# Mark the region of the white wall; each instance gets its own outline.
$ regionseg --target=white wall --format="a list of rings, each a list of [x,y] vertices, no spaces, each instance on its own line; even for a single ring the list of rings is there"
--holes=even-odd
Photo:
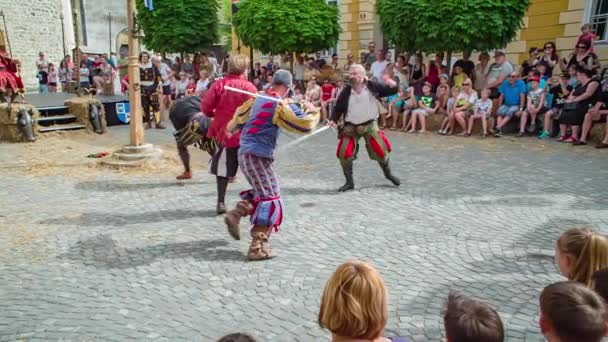
[[[90,53],[109,53],[111,44],[112,52],[117,53],[116,48],[116,40],[117,34],[128,26],[127,21],[127,2],[123,0],[84,0],[84,12],[86,23],[86,28],[87,44],[83,46],[83,51]],[[111,43],[110,43],[108,13],[112,15],[112,25]]]

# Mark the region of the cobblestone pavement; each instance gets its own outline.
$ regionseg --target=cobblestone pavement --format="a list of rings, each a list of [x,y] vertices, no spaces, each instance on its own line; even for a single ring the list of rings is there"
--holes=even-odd
[[[508,341],[540,341],[537,302],[540,289],[560,278],[553,261],[555,239],[567,228],[578,225],[608,231],[608,154],[589,148],[576,148],[552,142],[542,144],[535,139],[466,139],[388,133],[394,145],[393,168],[404,182],[396,189],[381,177],[381,170],[362,153],[355,165],[356,192],[338,194],[336,190],[344,181],[334,155],[336,140],[329,131],[277,156],[277,164],[287,208],[285,224],[272,241],[280,256],[272,261],[249,263],[244,260],[248,241],[233,241],[227,234],[221,218],[214,215],[215,183],[199,163],[193,181],[176,183],[176,168],[155,175],[98,170],[33,172],[13,159],[25,145],[0,144],[0,340],[147,341],[213,341],[224,334],[237,331],[250,332],[263,341],[327,341],[328,333],[317,327],[316,316],[323,284],[338,264],[353,257],[371,262],[382,273],[388,287],[390,316],[386,334],[406,336],[415,341],[439,341],[443,335],[441,308],[449,290],[459,290],[490,302],[497,308],[507,328]],[[170,142],[170,132],[151,132],[147,138],[160,145]],[[229,199],[234,203],[245,184],[242,175],[230,188]],[[128,132],[122,128],[112,131],[124,138]]]

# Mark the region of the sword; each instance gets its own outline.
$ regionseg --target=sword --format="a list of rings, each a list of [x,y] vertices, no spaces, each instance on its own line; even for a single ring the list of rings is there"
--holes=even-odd
[[[332,127],[328,126],[325,126],[309,134],[300,137],[294,140],[283,146],[279,149],[279,153],[289,148],[294,145],[298,144],[330,128]]]
[[[240,89],[228,86],[224,86],[224,89],[230,91],[239,93],[247,95],[258,98],[262,98],[268,100],[276,102],[282,102],[282,100],[278,98],[271,97],[255,93],[253,93]]]

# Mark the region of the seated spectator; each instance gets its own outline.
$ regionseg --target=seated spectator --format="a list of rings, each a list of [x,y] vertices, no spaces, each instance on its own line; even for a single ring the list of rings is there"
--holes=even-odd
[[[263,86],[262,85],[262,90],[265,91],[270,88],[272,84],[273,74],[271,73],[266,76],[266,79]]]
[[[389,102],[389,112],[385,119],[392,119],[390,130],[397,130],[397,123],[402,113],[402,130],[405,131],[407,127],[408,123],[408,118],[411,113],[411,110],[417,106],[414,94],[414,87],[409,87],[405,84],[401,84],[397,97],[393,98]],[[388,125],[388,122],[385,122],[385,125]]]
[[[519,71],[520,75],[522,75],[522,80],[527,83],[528,81],[528,74],[534,69],[535,69],[539,61],[539,55],[538,57],[539,52],[537,47],[533,47],[529,49],[529,56],[522,64]]]
[[[438,108],[437,113],[440,113],[445,114],[447,110],[447,103],[449,95],[449,86],[446,84],[440,84],[437,89],[436,94],[436,98],[438,102]]]
[[[525,133],[528,118],[530,118],[530,124],[526,130],[530,133],[534,133],[536,130],[536,122],[537,116],[545,114],[548,110],[545,106],[545,90],[539,86],[540,84],[540,80],[537,76],[528,80],[532,90],[528,91],[527,100],[527,107],[522,113],[520,123],[520,130],[517,137],[523,137]]]
[[[606,324],[608,317],[608,311],[603,300],[598,294],[579,283],[573,282],[558,282],[545,287],[540,296],[540,329],[548,342],[600,342],[607,333]]]
[[[454,342],[500,342],[504,341],[504,330],[502,321],[497,312],[487,304],[460,294],[454,293],[450,293],[448,297],[443,316],[447,341]]]
[[[256,342],[256,339],[249,335],[240,333],[233,333],[235,334],[230,334],[223,337],[218,340],[218,342]]]
[[[606,83],[603,90],[596,100],[597,101],[593,107],[585,114],[582,126],[581,135],[579,140],[572,145],[576,146],[587,145],[587,141],[588,135],[592,127],[595,123],[606,122],[606,119],[608,119],[608,93],[606,87],[608,86]]]
[[[494,100],[499,99],[500,95],[500,91],[499,89],[504,83],[508,79],[509,75],[515,74],[519,76],[513,69],[512,65],[506,60],[505,52],[497,50],[494,55],[495,61],[489,68],[489,70],[486,76],[486,83],[484,88],[488,88],[491,90],[491,94],[490,98]],[[499,108],[500,104],[497,100],[494,107]]]
[[[316,107],[321,107],[321,87],[317,84],[317,80],[316,76],[313,76],[308,82],[308,83],[305,95],[305,100],[309,101],[310,102]]]
[[[210,80],[208,71],[202,68],[201,69],[199,73],[199,78],[197,82],[196,89],[196,93],[198,96],[202,96],[206,91],[209,88],[211,80]]]
[[[586,41],[590,42],[590,44],[589,51],[593,53],[594,52],[594,48],[595,34],[593,31],[591,24],[587,23],[581,27],[581,35],[579,35],[577,41],[577,46],[581,41]]]
[[[194,76],[190,76],[189,78],[188,76],[188,84],[186,88],[186,96],[195,96],[197,95],[196,90],[197,86],[197,82]]]
[[[556,46],[554,42],[546,42],[544,45],[543,55],[539,59],[539,65],[543,65],[546,69],[540,73],[542,76],[547,78],[547,79],[553,76],[553,72],[554,68],[559,62],[559,57],[556,51]]]
[[[594,53],[589,51],[591,42],[587,40],[582,40],[577,43],[575,52],[569,55],[568,58],[561,59],[560,66],[563,71],[573,66],[576,67],[581,67],[590,72],[593,76],[600,67],[599,57]]]
[[[450,83],[450,77],[446,74],[442,74],[440,75],[439,76],[439,86],[444,85],[448,87],[449,87]]]
[[[547,68],[545,64],[538,64],[535,69],[536,73],[537,71],[539,75],[538,75],[540,82],[541,80],[544,84],[549,78],[549,76],[546,76],[546,72]]]
[[[182,98],[182,97],[186,96],[186,89],[189,83],[188,79],[185,72],[181,71],[180,73],[179,71],[179,81],[176,82],[176,87],[175,98],[178,99]]]
[[[499,89],[500,96],[498,101],[499,107],[497,111],[497,121],[496,128],[492,133],[497,137],[502,137],[502,129],[506,126],[513,116],[521,116],[522,111],[523,111],[526,99],[526,86],[524,82],[520,80],[517,72],[513,72],[509,75],[509,79],[503,82]]]
[[[468,79],[467,75],[464,72],[463,68],[459,65],[455,65],[453,69],[453,72],[450,78],[450,82],[449,82],[452,87],[456,86],[457,87],[462,88],[463,83],[465,79]]]
[[[578,84],[578,80],[576,76],[576,66],[570,66],[572,67],[568,67],[567,71],[568,79],[568,85],[572,87],[573,90]]]
[[[461,92],[461,90],[457,87],[452,87],[451,90],[450,96],[447,101],[446,112],[446,116],[442,122],[440,129],[438,133],[442,135],[447,135],[450,130],[453,127],[448,124],[454,121],[454,115],[456,106],[456,102]]]
[[[333,54],[332,55],[332,59],[331,64],[330,64],[333,69],[337,71],[338,69],[339,71],[339,58],[337,54],[335,53]]]
[[[98,94],[103,92],[106,85],[112,83],[114,75],[112,67],[108,63],[105,55],[100,58],[100,65],[96,68],[97,72],[93,79],[95,86],[97,90]]]
[[[423,86],[423,95],[419,97],[418,104],[418,108],[414,110],[413,109],[411,121],[409,126],[411,127],[408,133],[416,133],[416,126],[418,119],[420,122],[420,128],[419,133],[426,133],[426,118],[433,114],[438,110],[439,104],[435,97],[431,92],[433,86],[427,81]]]
[[[304,95],[302,91],[302,87],[300,86],[296,86],[294,89],[294,95],[293,97],[294,101],[299,102],[303,101],[304,99]]]
[[[605,303],[608,305],[608,268],[604,268],[595,272],[593,275],[593,280],[595,284],[595,291],[603,298]]]
[[[561,273],[570,280],[577,281],[593,289],[594,287],[593,273],[608,266],[608,238],[601,234],[588,229],[578,228],[574,228],[563,233],[557,241],[555,255],[555,259]]]
[[[533,70],[529,72],[528,79],[529,80],[535,78],[539,79],[539,88],[544,89],[545,89],[546,85],[546,80],[541,77],[542,73],[537,70]],[[532,87],[531,83],[528,81],[527,85],[526,83],[526,88],[527,92],[531,92]]]
[[[488,132],[487,127],[487,119],[491,118],[492,110],[492,101],[493,100],[489,99],[490,91],[489,89],[484,89],[481,93],[481,98],[477,100],[474,106],[474,110],[473,114],[469,117],[468,130],[466,136],[470,136],[472,131],[475,120],[481,119],[482,123],[482,136],[483,138],[487,137]]]
[[[262,91],[263,86],[262,82],[259,77],[255,76],[253,80],[253,83],[256,88],[258,92],[261,91]]]
[[[600,149],[604,149],[608,148],[608,120],[607,118],[605,134],[603,141],[599,143],[596,147],[596,148]]]
[[[462,130],[462,132],[458,135],[465,136],[467,131],[466,122],[466,118],[472,114],[473,114],[473,107],[476,102],[478,98],[477,92],[473,89],[472,85],[472,81],[470,79],[466,79],[463,83],[463,87],[455,108],[452,122],[448,123],[454,128],[454,119],[458,123]]]
[[[548,81],[548,93],[546,96],[551,98],[549,107],[550,109],[545,113],[543,125],[544,125],[543,131],[539,134],[539,139],[545,139],[557,135],[557,132],[553,132],[553,122],[558,119],[569,93],[573,90],[571,86],[568,85],[568,78],[565,74],[558,78],[553,78]]]
[[[321,328],[329,330],[332,334],[332,342],[354,340],[407,342],[401,338],[383,338],[382,334],[387,322],[387,297],[386,290],[383,280],[376,270],[369,265],[359,261],[351,261],[340,265],[326,283],[323,292],[318,317],[318,321]]]
[[[566,101],[564,108],[560,117],[560,136],[558,141],[576,143],[578,139],[579,130],[584,121],[584,117],[588,110],[590,105],[594,104],[601,90],[600,84],[598,80],[592,77],[594,72],[587,69],[582,66],[578,66],[576,71],[579,84],[571,93]],[[570,137],[566,137],[568,125],[571,127],[572,133]]]
[[[335,88],[335,86],[331,83],[329,78],[326,78],[321,88],[322,94],[321,101],[322,99],[321,113],[320,122],[324,123],[327,117],[328,117],[329,109],[330,102],[332,101],[332,94]]]

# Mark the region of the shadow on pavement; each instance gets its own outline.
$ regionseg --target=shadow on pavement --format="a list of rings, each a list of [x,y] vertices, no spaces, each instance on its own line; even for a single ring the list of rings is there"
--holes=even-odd
[[[75,189],[89,191],[111,192],[132,191],[167,188],[174,187],[183,187],[195,185],[210,184],[210,182],[196,181],[177,182],[147,183],[122,183],[114,181],[81,181],[75,185]]]
[[[165,210],[127,214],[104,212],[95,212],[85,213],[75,217],[61,217],[40,221],[39,224],[62,225],[93,226],[121,226],[144,223],[155,223],[169,221],[181,220],[195,218],[208,218],[217,216],[216,210],[191,210],[180,209],[176,210]]]
[[[60,257],[83,263],[85,265],[100,268],[112,268],[125,269],[145,265],[149,265],[157,260],[166,259],[189,258],[211,261],[245,261],[246,257],[241,251],[217,249],[229,245],[225,240],[196,241],[160,244],[134,248],[125,248],[120,246],[108,235],[103,234],[89,239],[79,241]]]

